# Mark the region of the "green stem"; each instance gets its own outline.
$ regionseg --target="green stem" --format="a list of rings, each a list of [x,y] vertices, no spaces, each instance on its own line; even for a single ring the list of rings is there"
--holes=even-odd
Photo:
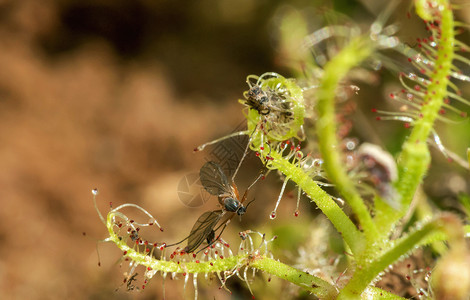
[[[434,63],[434,69],[425,73],[429,78],[430,83],[426,86],[426,92],[423,100],[424,104],[420,112],[421,117],[415,120],[413,128],[409,137],[403,145],[398,161],[399,178],[394,185],[400,197],[401,209],[397,211],[390,207],[382,206],[377,209],[376,223],[381,232],[387,233],[391,231],[398,220],[404,216],[408,210],[415,193],[418,187],[427,171],[431,159],[429,150],[427,145],[427,141],[444,100],[447,96],[447,88],[449,81],[448,77],[452,68],[452,62],[454,55],[453,49],[455,41],[454,34],[454,22],[452,10],[449,7],[448,1],[441,0],[441,5],[443,8],[440,12],[441,16],[440,23],[440,38],[438,42],[437,53],[437,57]]]
[[[284,264],[271,258],[261,257],[262,258],[257,258],[249,264],[250,266],[265,272],[276,276],[281,279],[286,280],[297,285],[310,292],[320,299],[335,299],[338,293],[335,287],[331,285],[327,282],[317,277]]]
[[[417,248],[417,245],[429,240],[429,236],[431,236],[442,232],[443,223],[441,218],[432,221],[426,224],[419,229],[411,233],[404,238],[397,242],[385,253],[367,265],[357,269],[350,281],[340,293],[337,299],[346,299],[351,300],[356,299],[360,299],[363,292],[378,275],[406,254]],[[394,243],[391,240],[390,243]]]
[[[363,251],[365,247],[365,242],[362,234],[345,213],[332,198],[315,183],[312,178],[299,167],[291,163],[276,152],[272,152],[271,155],[273,159],[271,163],[273,168],[278,170],[295,182],[322,211],[332,223],[341,235],[350,248],[353,254],[357,255]]]
[[[403,298],[396,295],[390,292],[385,291],[379,288],[370,286],[366,289],[365,293],[367,296],[362,298],[365,299],[369,299],[388,300],[406,300],[406,298]]]
[[[470,230],[470,226],[463,226],[461,221],[455,215],[448,213],[443,213],[436,218],[422,225],[418,225],[416,229],[400,239],[395,241],[389,241],[394,244],[389,250],[375,260],[371,262],[365,267],[358,269],[346,286],[340,293],[337,299],[360,299],[361,294],[376,277],[382,272],[405,255],[411,252],[421,246],[440,240],[440,241],[447,240],[452,247],[460,249],[465,249],[466,245],[465,237]]]
[[[370,56],[373,50],[372,46],[369,42],[369,37],[360,36],[352,40],[350,44],[328,62],[324,69],[324,75],[320,81],[317,93],[318,100],[317,107],[319,117],[316,125],[320,150],[324,162],[324,166],[329,178],[335,185],[338,190],[351,207],[357,218],[369,241],[375,240],[379,234],[368,210],[351,179],[350,179],[344,166],[344,161],[341,157],[339,143],[336,134],[336,125],[335,104],[336,92],[341,81],[351,69],[359,65],[362,61]]]
[[[172,261],[160,260],[154,257],[145,251],[140,252],[133,248],[129,247],[125,239],[121,238],[114,230],[115,225],[114,220],[115,216],[120,216],[120,213],[109,212],[107,218],[107,225],[109,236],[107,240],[113,242],[124,254],[127,257],[139,265],[145,266],[147,270],[158,271],[162,273],[182,273],[184,277],[192,274],[241,270],[245,267],[257,269],[286,280],[297,285],[310,292],[322,299],[333,299],[337,296],[337,291],[335,287],[322,279],[291,267],[280,262],[259,254],[258,249],[252,253],[243,254],[207,261],[197,261],[193,259],[189,261]]]

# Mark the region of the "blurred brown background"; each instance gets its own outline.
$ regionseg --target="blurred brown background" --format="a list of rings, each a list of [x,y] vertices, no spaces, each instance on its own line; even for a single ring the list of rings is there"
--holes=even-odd
[[[249,74],[272,70],[272,41],[269,35],[268,24],[277,6],[247,0],[239,1],[235,8],[231,1],[173,1],[1,0],[0,5],[0,162],[0,225],[0,282],[2,299],[98,299],[161,298],[161,278],[155,278],[143,293],[125,291],[125,286],[115,291],[121,284],[126,267],[116,265],[121,253],[112,245],[100,245],[101,267],[97,266],[96,241],[105,238],[106,229],[100,222],[92,203],[91,188],[100,189],[99,206],[104,214],[111,200],[114,206],[127,202],[140,204],[154,214],[165,229],[160,239],[175,242],[185,236],[202,211],[216,209],[215,201],[199,208],[189,208],[177,199],[177,185],[185,175],[197,172],[204,162],[206,153],[193,154],[192,149],[197,145],[232,131],[244,120],[237,100],[246,88],[245,77]],[[174,282],[167,280],[167,299],[183,299],[182,281]],[[219,284],[214,284],[218,299],[229,298],[228,293],[218,291]],[[189,287],[185,297],[194,297]]]
[[[177,199],[177,185],[185,175],[197,172],[207,158],[207,153],[191,153],[195,146],[235,130],[243,120],[238,100],[246,89],[245,76],[269,71],[287,72],[276,64],[275,37],[276,14],[286,3],[248,0],[233,1],[69,0],[0,0],[0,226],[0,298],[8,299],[162,299],[161,278],[154,278],[143,292],[127,292],[121,285],[126,267],[115,264],[121,253],[112,245],[100,244],[101,268],[97,266],[96,241],[105,238],[106,229],[101,223],[92,204],[91,188],[99,188],[98,204],[102,212],[106,213],[110,200],[114,206],[128,202],[140,204],[154,214],[166,230],[158,236],[165,241],[173,242],[185,237],[200,213],[216,208],[214,199],[203,207],[189,208]],[[267,223],[291,222],[296,200],[283,201],[277,221],[267,220],[279,190],[279,178],[270,178],[251,194],[256,200],[242,221],[226,232],[233,237],[240,228],[262,230]],[[192,287],[183,294],[182,281],[166,280],[166,299],[193,298]],[[200,288],[200,299],[229,299],[230,295],[213,282],[208,293]],[[260,169],[256,164],[248,164],[239,177],[242,191]],[[357,14],[362,8],[354,1],[335,1],[344,11]],[[246,299],[248,293],[234,280],[234,299]],[[309,211],[307,201],[302,201],[304,208],[298,222],[306,222]],[[310,1],[294,1],[293,5],[303,6]],[[277,189],[269,189],[269,184],[274,184]],[[324,5],[320,0],[313,5]]]

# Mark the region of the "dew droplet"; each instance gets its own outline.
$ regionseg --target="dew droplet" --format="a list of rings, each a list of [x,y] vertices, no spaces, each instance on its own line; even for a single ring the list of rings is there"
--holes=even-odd
[[[97,188],[93,188],[95,189],[92,189],[92,194],[95,195],[95,196],[99,194],[99,192]]]
[[[276,217],[276,213],[274,210],[270,215],[270,219],[275,219]]]
[[[356,147],[356,143],[354,141],[350,140],[346,143],[346,147],[348,150],[352,150]]]

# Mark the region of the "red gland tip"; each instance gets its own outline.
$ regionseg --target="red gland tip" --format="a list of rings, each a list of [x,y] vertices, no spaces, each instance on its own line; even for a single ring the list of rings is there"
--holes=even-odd
[[[376,108],[373,108],[372,107],[371,112],[376,113],[377,111],[377,109]]]

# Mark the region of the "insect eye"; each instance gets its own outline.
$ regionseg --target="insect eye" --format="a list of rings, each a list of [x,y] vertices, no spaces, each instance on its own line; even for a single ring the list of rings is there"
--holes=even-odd
[[[237,214],[240,216],[243,216],[241,215],[245,214],[246,210],[246,207],[242,206],[237,210]]]

